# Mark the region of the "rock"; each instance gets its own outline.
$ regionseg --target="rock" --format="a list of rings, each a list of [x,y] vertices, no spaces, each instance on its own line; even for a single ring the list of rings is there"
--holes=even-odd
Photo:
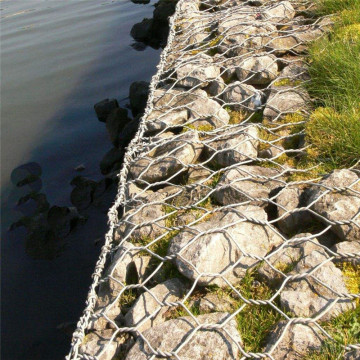
[[[281,56],[287,53],[296,54],[294,55],[300,54],[305,52],[307,48],[305,44],[302,44],[298,38],[297,39],[296,33],[287,31],[279,31],[278,36],[274,36],[272,39],[267,42],[266,47],[272,53],[277,56]]]
[[[274,159],[285,153],[285,149],[280,145],[275,144],[266,149],[261,150],[258,152],[258,156],[259,158]]]
[[[360,240],[356,241],[345,241],[334,245],[332,249],[335,252],[341,254],[352,254],[352,256],[334,259],[334,261],[345,262],[349,262],[355,265],[360,265]]]
[[[135,240],[146,239],[154,239],[165,231],[165,219],[159,219],[165,215],[162,203],[161,202],[164,197],[156,193],[150,195],[146,198],[146,202],[127,212],[120,221],[120,224],[116,230],[115,235],[115,241],[119,241],[124,238],[131,238]]]
[[[140,113],[143,113],[146,107],[147,101],[149,94],[149,82],[143,81],[136,81],[131,84],[129,92],[130,105],[134,116]]]
[[[136,269],[138,281],[136,281],[140,284],[144,282],[150,274],[150,262],[152,258],[151,256],[142,256],[140,257],[136,257],[134,260],[134,264]]]
[[[33,184],[34,182],[38,182],[42,173],[42,169],[40,165],[38,163],[34,162],[28,162],[30,163],[23,164],[17,167],[13,170],[12,169],[11,178],[11,182],[17,187],[22,187],[29,184]],[[34,189],[33,191],[38,191],[42,188],[40,184],[40,188],[37,190]]]
[[[144,332],[143,335],[149,342],[155,351],[169,352],[173,352],[188,336],[192,335],[188,342],[177,352],[177,358],[184,360],[200,360],[204,359],[221,360],[225,359],[230,360],[238,359],[239,351],[238,345],[243,344],[237,328],[236,320],[232,319],[224,325],[224,329],[220,328],[211,330],[199,329],[193,335],[192,333],[197,324],[191,317],[182,317],[177,319],[167,321]],[[153,353],[145,342],[139,337],[134,346],[128,354],[125,360],[144,360],[149,358]],[[215,313],[213,314],[202,315],[195,317],[200,324],[221,324],[230,315],[226,313]],[[231,335],[232,339],[227,335]]]
[[[287,326],[287,321],[281,320],[273,331],[270,333],[268,343],[264,351],[266,353],[270,353],[273,360],[296,360],[305,358],[309,352],[320,351],[321,349],[324,336],[318,328],[314,324],[298,323],[293,323]]]
[[[223,294],[220,295],[215,293],[209,293],[198,301],[199,311],[202,312],[206,313],[215,312],[231,312],[233,310],[234,302],[231,298]]]
[[[311,189],[310,197],[308,201],[307,205],[314,203],[311,208],[319,215],[318,219],[327,225],[329,221],[334,222],[345,222],[345,224],[333,224],[331,230],[343,241],[352,241],[360,239],[360,219],[358,215],[360,207],[360,196],[355,193],[360,191],[360,180],[356,172],[346,169],[335,170],[330,174],[323,178],[318,185],[314,185]],[[351,190],[345,190],[345,188],[351,188]],[[336,190],[335,188],[344,190]]]
[[[252,86],[237,81],[227,86],[226,90],[224,92],[222,97],[226,104],[236,111],[254,111],[261,107],[262,102],[261,99],[261,93]]]
[[[349,293],[346,287],[341,270],[335,267],[333,263],[327,260],[329,257],[324,250],[315,250],[298,262],[293,271],[290,272],[286,275],[296,275],[309,273],[311,270],[311,276],[307,276],[303,279],[297,279],[288,281],[280,294],[280,305],[287,311],[289,311],[297,317],[313,317],[321,315],[318,320],[322,321],[326,321],[348,310],[355,308],[355,304],[349,299],[342,297],[339,300],[339,294],[347,294]],[[335,300],[338,300],[335,305],[329,309]],[[318,280],[328,287],[319,284]],[[317,267],[315,271],[313,269]]]
[[[306,81],[310,80],[310,76],[308,72],[308,67],[302,62],[296,61],[298,62],[292,62],[283,69],[280,73],[277,81],[280,81],[284,79],[288,79],[290,81]]]
[[[77,209],[74,207],[70,207],[52,206],[49,210],[47,214],[47,221],[49,226],[54,233],[61,238],[66,237],[70,233],[74,226],[76,221],[80,218]]]
[[[87,334],[84,338],[79,350],[80,354],[95,357],[99,360],[112,360],[121,349],[123,343],[124,344],[126,338],[125,335],[114,336],[114,330],[106,330],[99,332],[94,332]]]
[[[149,41],[151,37],[151,32],[153,25],[153,19],[147,19],[145,18],[139,23],[134,24],[132,28],[130,33],[133,38],[138,41]]]
[[[270,226],[264,226],[248,221],[240,221],[246,218],[253,218],[263,221],[267,221],[267,216],[264,210],[259,207],[250,205],[222,211],[214,215],[208,220],[185,229],[181,230],[179,234],[172,238],[168,250],[168,255],[174,255],[177,268],[182,274],[193,281],[198,280],[197,285],[206,286],[210,284],[215,284],[221,287],[228,285],[221,277],[225,278],[234,285],[240,283],[247,270],[255,266],[259,261],[243,253],[261,257],[265,256],[273,247],[279,245],[282,241]],[[207,273],[198,279],[200,273]]]
[[[184,295],[186,288],[183,282],[176,278],[172,278],[150,289],[141,295],[140,296],[125,316],[125,323],[127,327],[136,327],[138,331],[142,332],[163,322],[166,320],[166,313],[171,307],[158,303],[171,302],[177,302]]]
[[[115,322],[115,324],[119,324],[122,319],[121,308],[120,310],[119,302],[115,300],[113,303],[109,303],[104,299],[98,299],[94,313],[90,319],[89,324],[87,330],[92,331],[102,331],[110,328],[114,329],[116,328],[111,322]]]
[[[74,188],[71,193],[70,198],[71,202],[78,210],[82,210],[87,208],[91,203],[93,199],[93,195],[97,184],[95,181],[89,179],[82,176],[75,176],[71,182],[71,184]]]
[[[120,133],[118,139],[118,146],[123,148],[126,147],[133,138],[138,130],[139,125],[141,117],[142,116],[138,116],[126,124]]]
[[[301,89],[296,89],[286,86],[280,86],[272,89],[264,110],[264,117],[270,119],[274,121],[278,120],[288,114],[309,110],[310,98],[308,94],[305,90]]]
[[[107,117],[109,116],[111,112],[119,107],[118,103],[116,99],[104,99],[94,105],[94,109],[98,118],[98,120],[102,122],[106,122]]]
[[[121,167],[124,155],[124,150],[116,148],[113,148],[107,152],[104,156],[100,163],[100,167],[101,173],[105,175],[120,168]]]
[[[193,183],[197,183],[201,182],[209,177],[212,173],[213,172],[209,169],[201,167],[197,168],[193,168],[189,169],[188,176],[188,182],[189,184]]]
[[[180,109],[178,110],[168,110],[165,112],[158,110],[153,110],[149,115],[146,120],[147,128],[147,133],[151,133],[158,132],[165,129],[169,129],[173,127],[175,128],[180,126],[185,123],[188,119],[188,109]]]
[[[267,21],[273,23],[279,24],[284,23],[286,23],[294,18],[295,14],[295,11],[290,1],[283,1],[276,3],[266,8],[262,13],[262,18]]]
[[[292,270],[301,259],[317,250],[321,250],[321,247],[317,239],[312,237],[312,234],[308,233],[299,234],[292,238],[285,244],[279,248],[274,250],[274,254],[269,257],[267,262],[265,262],[259,267],[258,272],[260,277],[269,284],[274,287],[278,287],[286,279],[280,272],[280,271],[286,274]]]
[[[241,125],[216,134],[215,138],[205,142],[205,151],[208,158],[212,158],[210,162],[212,165],[224,167],[245,161],[256,159],[257,155],[258,137],[258,130],[256,126],[250,125]]]
[[[239,66],[236,68],[236,72],[237,76],[240,81],[244,81],[248,84],[268,84],[277,77],[278,71],[277,59],[274,55],[262,54],[256,54],[252,56],[247,58],[246,58],[240,62]]]
[[[277,224],[282,231],[287,234],[295,233],[311,225],[314,221],[309,210],[305,210],[299,211],[296,209],[307,206],[306,205],[308,194],[306,191],[302,190],[295,186],[296,187],[287,187],[281,190],[276,197],[278,220]]]
[[[255,202],[261,205],[267,204],[270,192],[278,187],[283,186],[283,181],[278,170],[271,168],[266,168],[258,166],[252,166],[242,165],[225,172],[216,187],[213,196],[220,204],[225,205],[247,202],[251,201],[252,205]]]
[[[195,56],[183,57],[176,67],[177,83],[178,86],[182,86],[187,88],[200,87],[206,87],[210,81],[220,77],[220,69],[214,65],[213,61],[211,56],[204,54],[199,54]]]
[[[32,217],[40,213],[44,213],[48,211],[50,207],[50,205],[47,199],[45,194],[41,193],[31,193],[24,196],[19,199],[16,205],[15,210],[21,212],[25,216]]]
[[[360,358],[360,349],[356,349],[352,351],[346,353],[344,357],[344,360],[359,360]]]
[[[172,140],[157,148],[154,152],[153,157],[141,157],[132,164],[130,168],[130,174],[133,179],[144,182],[152,183],[163,180],[168,179],[175,174],[186,169],[186,165],[195,163],[199,156],[202,150],[202,145],[199,141],[197,132],[191,131],[186,132],[186,133],[174,136]]]
[[[218,98],[221,97],[222,94],[226,87],[226,85],[224,81],[220,76],[219,78],[210,82],[206,90],[207,90],[210,95]]]
[[[155,22],[169,23],[168,22],[168,18],[174,13],[176,5],[176,1],[159,0],[155,5],[155,9],[153,13],[153,18]]]
[[[121,108],[119,107],[111,112],[109,116],[107,117],[106,122],[106,127],[110,137],[110,139],[114,146],[117,147],[119,142],[119,136],[121,132],[125,125],[131,121],[131,120],[132,119],[128,118],[128,113],[127,109]]]

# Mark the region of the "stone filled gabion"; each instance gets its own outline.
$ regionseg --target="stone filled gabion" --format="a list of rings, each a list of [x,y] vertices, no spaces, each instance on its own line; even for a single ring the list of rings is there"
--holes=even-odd
[[[320,353],[323,345],[334,340],[325,330],[327,322],[356,307],[359,294],[353,280],[360,262],[360,170],[343,169],[312,179],[307,169],[295,167],[307,146],[302,130],[312,107],[310,96],[302,85],[311,79],[303,56],[309,43],[323,35],[331,26],[329,19],[315,19],[310,16],[311,3],[303,1],[180,0],[170,21],[169,37],[156,74],[149,86],[140,82],[132,90],[133,112],[138,113],[147,104],[138,132],[128,147],[120,177],[118,197],[109,213],[110,227],[95,273],[85,312],[74,335],[69,359],[149,359],[166,358],[187,360],[264,358],[277,360],[305,358],[310,352]],[[256,311],[261,307],[268,309],[269,319],[263,332],[269,334],[254,345],[249,339],[256,331]],[[164,3],[156,7],[156,18],[167,19],[169,6]],[[360,345],[344,348],[348,359],[356,358]]]

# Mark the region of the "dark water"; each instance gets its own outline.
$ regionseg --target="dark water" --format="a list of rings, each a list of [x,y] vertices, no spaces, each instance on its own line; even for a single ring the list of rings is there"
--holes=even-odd
[[[148,80],[155,73],[160,51],[149,48],[139,51],[135,50],[130,33],[132,25],[151,15],[153,10],[152,4],[138,6],[127,0],[69,0],[65,1],[25,0],[6,0],[0,2],[1,32],[1,215],[2,234],[1,241],[2,312],[1,331],[2,337],[1,360],[34,359],[53,360],[62,359],[69,349],[70,338],[57,328],[60,323],[77,321],[83,308],[93,269],[102,244],[94,245],[97,238],[102,240],[106,229],[106,210],[115,196],[115,192],[108,192],[97,206],[91,206],[83,214],[87,219],[86,223],[77,226],[58,247],[59,252],[52,261],[35,255],[39,249],[26,237],[26,230],[22,227],[9,231],[9,225],[22,216],[15,206],[19,198],[29,191],[29,187],[16,188],[10,181],[11,170],[25,162],[34,161],[41,165],[42,193],[46,194],[48,202],[52,205],[70,206],[71,179],[79,173],[73,169],[82,163],[86,169],[80,174],[95,180],[100,180],[99,162],[111,146],[104,124],[97,121],[93,109],[93,104],[104,98],[114,97],[120,100],[120,105],[126,105],[129,85],[136,80]]]

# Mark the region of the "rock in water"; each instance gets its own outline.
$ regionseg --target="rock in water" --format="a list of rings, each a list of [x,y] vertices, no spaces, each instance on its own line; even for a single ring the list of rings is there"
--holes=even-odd
[[[107,117],[109,116],[111,112],[119,107],[118,103],[116,99],[104,99],[94,105],[94,109],[98,118],[100,122],[106,122]]]
[[[149,82],[143,81],[136,81],[131,84],[129,92],[130,105],[132,110],[133,115],[135,116],[140,113],[144,112],[146,106],[149,93]]]
[[[128,112],[127,109],[121,108],[119,107],[111,112],[109,116],[107,117],[106,122],[106,127],[110,137],[110,140],[116,148],[119,144],[119,137],[122,130],[131,120],[128,116]]]

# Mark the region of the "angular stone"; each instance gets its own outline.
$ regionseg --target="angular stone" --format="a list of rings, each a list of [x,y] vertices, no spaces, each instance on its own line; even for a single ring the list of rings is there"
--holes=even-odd
[[[100,298],[102,299],[98,299],[97,305],[95,309],[94,314],[90,319],[89,324],[87,330],[100,331],[107,330],[105,329],[111,328],[116,329],[112,322],[119,322],[122,317],[120,307],[118,302],[116,301],[112,303],[106,303],[107,299]]]
[[[273,23],[279,24],[284,23],[286,23],[294,18],[295,14],[295,11],[292,5],[289,1],[280,1],[280,2],[273,4],[268,7],[264,9],[266,10],[262,12],[262,18],[267,21]]]
[[[275,169],[256,166],[241,165],[228,171],[226,171],[217,185],[216,190],[213,195],[214,197],[220,204],[225,205],[247,202],[252,201],[252,205],[255,201],[258,204],[263,205],[267,204],[267,200],[271,191],[278,187],[282,186],[283,182],[279,171]]]
[[[349,262],[355,265],[360,265],[360,240],[356,241],[347,241],[341,242],[333,246],[332,250],[337,253],[342,254],[354,254],[353,256],[337,258],[333,261],[345,262]]]
[[[106,121],[106,127],[109,134],[110,140],[112,142],[115,147],[119,145],[119,137],[122,130],[125,126],[125,125],[131,121],[132,120],[128,117],[128,113],[127,109],[119,107],[111,112],[107,118]]]
[[[130,309],[125,316],[125,324],[129,327],[136,327],[138,331],[142,332],[163,322],[166,321],[166,313],[172,307],[159,304],[159,302],[178,302],[186,290],[185,284],[180,279],[174,278],[166,281],[150,289],[141,295]]]
[[[209,169],[200,167],[199,168],[195,168],[189,169],[188,176],[188,183],[194,183],[201,182],[209,177],[212,173],[213,172]]]
[[[220,76],[220,69],[213,64],[212,57],[204,54],[199,54],[194,57],[184,58],[178,63],[176,68],[177,82],[177,86],[182,86],[188,88],[192,88],[196,86],[201,87],[206,87],[210,81],[214,80]]]
[[[193,131],[189,131],[174,137],[172,140],[157,148],[152,157],[140,157],[130,166],[130,176],[137,181],[152,183],[170,178],[173,175],[185,169],[185,165],[195,163],[199,156],[202,150],[202,145],[199,140],[197,132]]]
[[[287,328],[287,322],[283,319],[270,334],[268,343],[264,351],[264,352],[272,354],[271,355],[274,360],[296,360],[305,358],[309,352],[320,351],[324,337],[320,330],[313,324],[297,323],[290,324]]]
[[[310,98],[308,94],[305,90],[301,89],[296,89],[286,86],[280,86],[272,89],[264,110],[264,117],[270,119],[274,121],[278,120],[287,114],[289,114],[308,110],[310,103]]]
[[[333,263],[327,260],[329,257],[324,250],[315,250],[310,254],[301,259],[293,270],[287,275],[294,275],[305,274],[311,272],[312,275],[302,279],[290,280],[285,286],[280,294],[280,302],[282,307],[287,311],[289,311],[298,317],[313,317],[318,316],[322,313],[319,319],[321,321],[327,321],[336,316],[344,312],[355,308],[355,304],[350,300],[345,298],[340,298],[335,305],[329,308],[335,300],[339,298],[337,294],[348,294],[348,293],[341,270],[335,267]],[[316,279],[320,281],[328,287],[322,286]],[[312,270],[317,267],[316,271]]]
[[[224,92],[222,96],[223,100],[225,101],[226,105],[230,106],[233,110],[240,111],[242,110],[251,111],[257,110],[262,105],[261,97],[261,93],[252,86],[236,81],[228,86]]]
[[[124,155],[124,149],[113,148],[107,152],[104,156],[100,163],[100,167],[101,173],[105,175],[111,173],[109,172],[117,170],[121,167]]]
[[[284,153],[285,153],[285,149],[281,146],[276,144],[275,146],[275,144],[266,149],[260,150],[258,153],[258,157],[261,158],[273,159]]]
[[[221,96],[226,87],[226,85],[224,81],[220,76],[219,78],[210,82],[208,88],[207,86],[207,90],[211,96],[213,96],[217,98]]]
[[[298,62],[292,62],[283,69],[280,73],[277,81],[279,81],[283,79],[289,79],[289,81],[305,81],[310,80],[310,76],[308,72],[308,67],[302,62],[296,61]]]
[[[276,197],[277,209],[277,214],[279,219],[277,223],[279,227],[284,233],[289,234],[299,232],[299,230],[306,228],[314,222],[312,217],[310,211],[307,210],[297,211],[297,209],[306,205],[308,194],[307,192],[295,186],[296,187],[287,187],[283,189],[278,193]]]
[[[280,271],[286,274],[292,270],[300,260],[311,253],[316,250],[321,250],[321,247],[317,239],[313,238],[309,239],[313,235],[309,233],[302,234],[299,234],[289,240],[287,244],[278,249],[274,249],[274,254],[265,262],[259,267],[258,272],[261,278],[272,286],[275,287],[279,286],[286,278],[278,271]]]
[[[263,257],[274,247],[280,244],[282,240],[270,226],[264,226],[245,220],[245,217],[258,219],[264,221],[268,220],[264,210],[259,207],[249,205],[223,211],[213,216],[208,220],[193,226],[189,229],[185,228],[177,235],[171,239],[168,251],[168,255],[176,255],[175,263],[180,273],[193,281],[198,280],[197,284],[203,286],[215,284],[221,287],[228,286],[222,277],[228,280],[234,285],[238,284],[245,275],[246,271],[256,265],[259,261],[247,255]],[[198,279],[197,276],[202,273],[207,273]],[[214,276],[219,274],[223,276]]]
[[[150,264],[152,257],[150,256],[141,256],[139,257],[135,257],[134,262],[137,274],[138,282],[140,284],[144,282],[150,274]]]
[[[147,118],[146,120],[147,128],[147,133],[158,132],[168,128],[180,126],[188,120],[188,109],[180,109],[178,110],[168,110],[165,112],[157,110],[153,110]]]
[[[116,99],[104,99],[94,105],[94,109],[98,118],[100,122],[106,122],[106,120],[108,116],[111,112],[119,107],[118,103]]]
[[[236,320],[232,319],[222,328],[207,330],[200,329],[196,331],[187,343],[177,353],[178,358],[184,360],[201,360],[205,359],[220,360],[234,360],[238,358],[239,352],[238,345],[243,344],[237,328]],[[176,351],[177,347],[192,333],[194,328],[198,326],[194,320],[190,317],[183,317],[176,319],[167,321],[144,332],[143,335],[149,342],[155,351],[170,352]],[[152,356],[152,352],[146,343],[139,337],[135,344],[128,354],[125,360],[145,360]],[[215,313],[213,314],[202,315],[195,317],[200,324],[220,324],[225,321],[229,314],[225,313]],[[231,339],[224,330],[230,334],[234,340]]]
[[[129,94],[130,104],[133,114],[136,115],[144,112],[149,94],[149,82],[143,81],[136,81],[131,84],[129,91]]]
[[[277,59],[274,55],[262,54],[256,54],[252,56],[247,58],[246,58],[240,62],[239,66],[236,68],[236,72],[237,76],[240,81],[244,81],[248,84],[268,84],[277,77],[278,71]]]
[[[360,195],[356,194],[360,189],[360,180],[356,172],[346,169],[335,170],[330,174],[323,178],[318,185],[314,185],[311,189],[311,192],[308,204],[315,202],[312,206],[313,210],[320,215],[319,220],[323,222],[327,225],[328,221],[335,222],[345,222],[345,224],[333,224],[331,230],[343,241],[352,241],[360,239],[360,219],[359,215],[360,203]],[[345,191],[334,190],[339,187]],[[350,187],[353,191],[344,189]]]
[[[236,128],[232,128],[216,134],[215,138],[205,142],[205,147],[208,158],[212,157],[211,164],[218,165],[222,167],[228,166],[248,160],[254,159],[257,157],[258,135],[258,127],[251,125],[247,126],[237,126]]]
[[[277,56],[281,56],[287,53],[297,54],[302,53],[306,51],[306,45],[301,43],[297,37],[295,32],[279,31],[278,36],[274,36],[271,40],[269,40],[266,46],[268,50],[272,53]]]
[[[229,297],[225,295],[221,295],[214,293],[209,293],[204,297],[200,299],[198,303],[200,313],[201,312],[207,313],[214,312],[231,312],[233,308],[234,304],[234,300],[233,300]]]

